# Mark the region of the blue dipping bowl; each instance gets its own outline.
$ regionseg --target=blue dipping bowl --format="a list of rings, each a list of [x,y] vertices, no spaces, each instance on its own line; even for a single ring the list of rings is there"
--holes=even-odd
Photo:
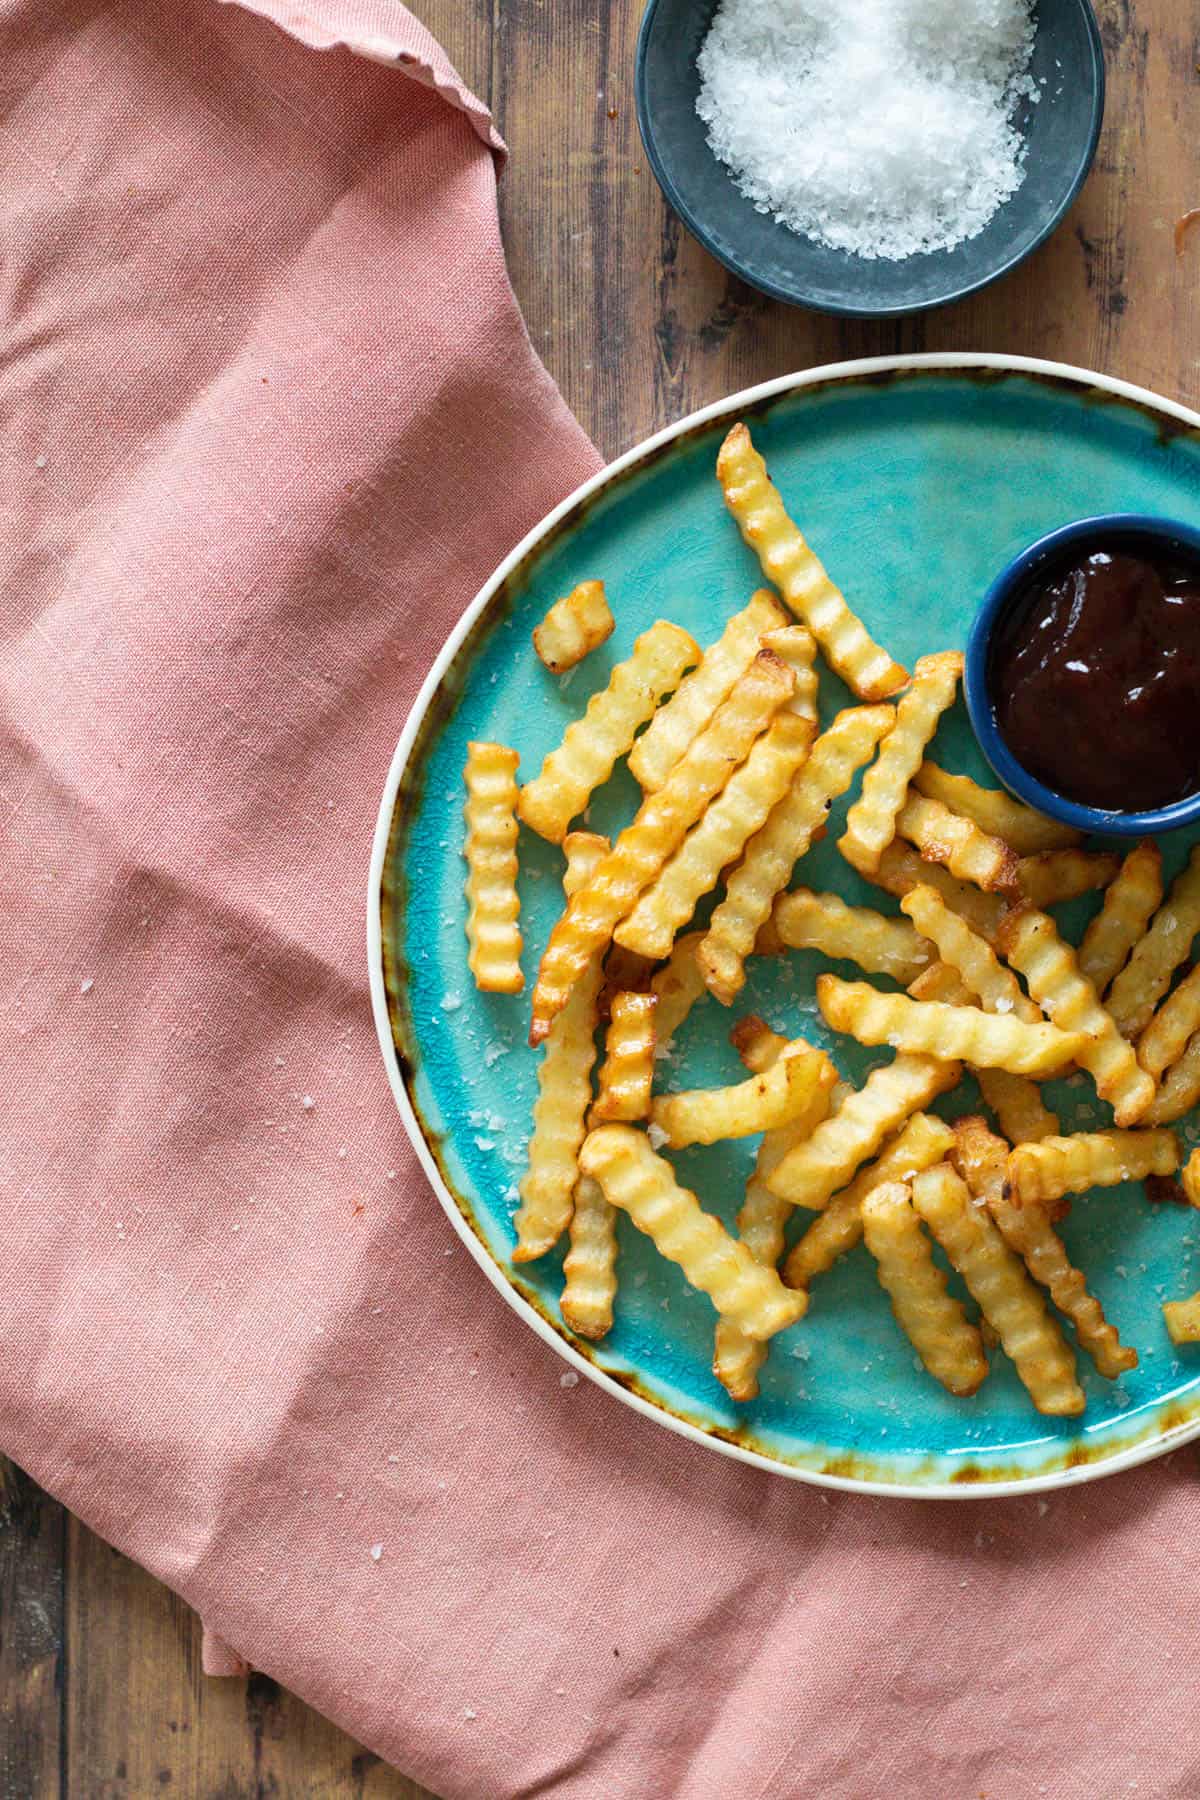
[[[1104,49],[1089,0],[1035,0],[1036,31],[1030,73],[1041,86],[1041,101],[1021,104],[1015,122],[1027,145],[1025,180],[979,234],[949,250],[919,254],[895,261],[861,258],[801,236],[754,207],[710,148],[695,106],[700,84],[696,58],[712,23],[718,0],[649,0],[640,30],[635,67],[635,98],[639,126],[648,161],[668,203],[702,245],[732,272],[763,293],[792,304],[843,316],[893,317],[958,300],[1004,275],[1028,257],[1055,229],[1074,200],[1090,168],[1101,127],[1105,95]]]
[[[995,630],[1012,605],[1024,598],[1034,580],[1084,547],[1123,548],[1139,554],[1174,554],[1200,567],[1200,530],[1174,520],[1138,514],[1112,514],[1076,521],[1041,538],[1010,562],[989,588],[971,627],[965,658],[964,691],[969,718],[983,753],[998,778],[1012,794],[1043,814],[1088,833],[1110,836],[1146,836],[1200,823],[1200,792],[1153,811],[1110,811],[1076,802],[1045,785],[1019,762],[1000,731],[990,689],[990,659]]]

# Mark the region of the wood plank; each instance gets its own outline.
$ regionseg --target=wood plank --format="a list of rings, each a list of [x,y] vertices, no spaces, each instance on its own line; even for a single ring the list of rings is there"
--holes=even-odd
[[[0,1458],[0,1800],[58,1800],[60,1789],[64,1631],[63,1557],[67,1518],[62,1509],[8,1462]]]
[[[159,1583],[71,1519],[68,1535],[66,1629],[68,1669],[65,1736],[69,1751],[66,1793],[96,1800],[137,1800],[161,1792],[196,1800],[258,1800],[267,1795],[305,1796],[307,1800],[430,1800],[426,1793],[265,1676],[228,1680],[205,1677],[200,1666],[200,1624],[189,1608]],[[13,1800],[25,1800],[24,1791],[14,1790]]]

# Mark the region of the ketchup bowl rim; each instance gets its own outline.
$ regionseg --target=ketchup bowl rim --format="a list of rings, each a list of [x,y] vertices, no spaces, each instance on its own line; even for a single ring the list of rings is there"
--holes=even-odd
[[[1105,809],[1074,801],[1038,780],[1016,757],[1000,729],[989,688],[989,665],[994,631],[1013,601],[1023,595],[1036,573],[1076,543],[1115,537],[1140,540],[1160,550],[1183,546],[1200,566],[1200,529],[1169,517],[1130,513],[1113,513],[1076,520],[1040,537],[1008,562],[991,584],[972,621],[965,653],[964,696],[971,727],[991,770],[1011,793],[1043,814],[1088,833],[1112,836],[1139,836],[1178,829],[1200,821],[1200,788],[1182,799],[1152,810]]]

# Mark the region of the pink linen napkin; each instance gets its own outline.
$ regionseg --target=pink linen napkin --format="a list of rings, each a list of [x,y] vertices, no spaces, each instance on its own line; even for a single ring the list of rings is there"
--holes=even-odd
[[[373,1038],[363,950],[364,877],[378,796],[402,720],[443,637],[495,562],[597,459],[530,349],[504,271],[493,200],[499,140],[426,32],[393,0],[219,6],[212,0],[9,0],[1,7],[4,546],[2,779],[4,1144],[0,1169],[0,1445],[99,1532],[180,1592],[210,1622],[210,1667],[265,1669],[448,1800],[823,1797],[1195,1796],[1191,1608],[1200,1504],[1192,1454],[1049,1499],[937,1507],[815,1493],[683,1443],[585,1383],[564,1388],[561,1363],[513,1316],[457,1246],[399,1125]]]

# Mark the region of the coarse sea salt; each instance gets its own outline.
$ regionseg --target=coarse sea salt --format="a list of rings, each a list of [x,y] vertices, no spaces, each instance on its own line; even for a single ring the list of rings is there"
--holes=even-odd
[[[700,90],[696,105],[713,150],[757,209],[825,245],[867,258],[892,260],[953,247],[982,230],[1024,178],[1024,142],[1013,116],[1020,101],[1037,102],[1041,92],[1028,73],[1035,33],[1028,0],[723,0],[698,57]]]

